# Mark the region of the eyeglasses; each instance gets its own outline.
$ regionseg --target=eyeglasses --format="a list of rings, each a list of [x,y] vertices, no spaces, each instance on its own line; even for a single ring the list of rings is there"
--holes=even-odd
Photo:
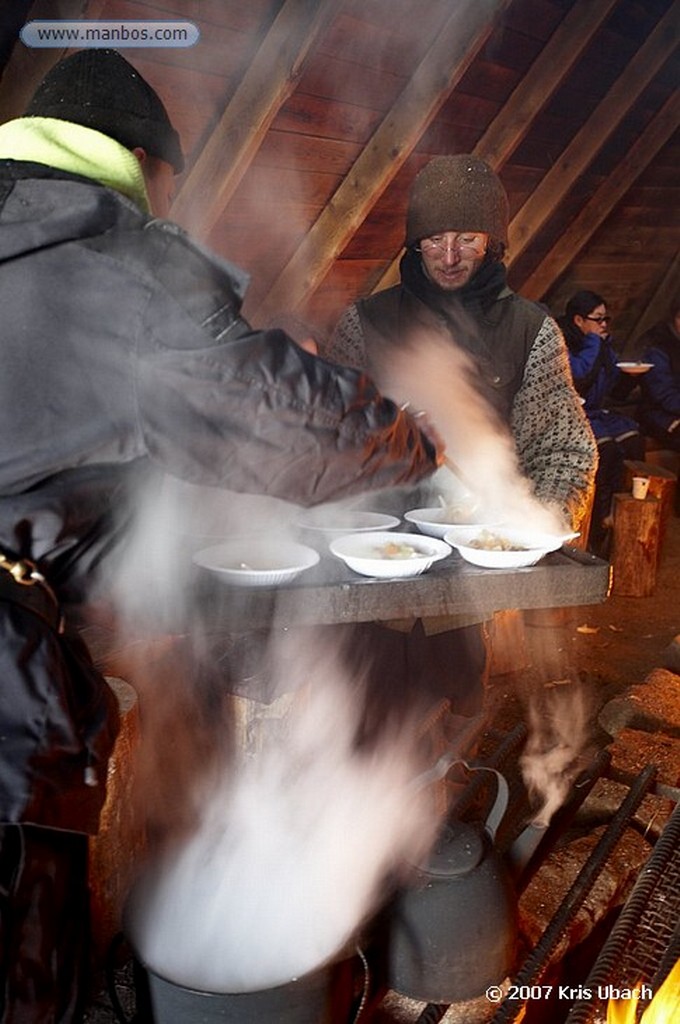
[[[484,255],[486,250],[487,236],[478,234],[463,234],[453,241],[449,241],[443,236],[434,236],[430,238],[423,239],[416,251],[423,253],[433,253],[446,255],[450,252],[457,252],[463,257],[472,258]]]
[[[612,318],[608,315],[595,316],[587,315],[583,319],[591,320],[596,323],[609,323]]]

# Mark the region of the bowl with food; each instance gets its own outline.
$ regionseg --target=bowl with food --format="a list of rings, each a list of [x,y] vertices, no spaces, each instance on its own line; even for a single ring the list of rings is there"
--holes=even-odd
[[[385,531],[381,532],[349,534],[332,540],[329,547],[332,554],[343,561],[353,571],[366,576],[381,578],[403,578],[416,576],[425,572],[437,561],[451,554],[451,547],[442,540],[416,534]]]
[[[208,571],[227,584],[250,587],[277,586],[290,582],[318,563],[320,556],[314,549],[285,538],[267,540],[257,536],[244,536],[219,543],[200,550],[193,555],[192,561],[197,567]]]
[[[458,534],[454,537],[445,536],[445,540],[469,563],[486,568],[502,568],[513,569],[533,566],[549,553],[559,549],[565,542],[578,536],[578,533],[562,534],[551,534],[524,529],[498,526],[491,528],[471,528],[466,535]]]
[[[467,498],[437,506],[410,510],[404,514],[404,519],[414,525],[423,534],[443,539],[447,534],[453,539],[456,535],[467,536],[471,528],[480,529],[482,525],[490,526],[489,521],[482,515],[478,500]]]

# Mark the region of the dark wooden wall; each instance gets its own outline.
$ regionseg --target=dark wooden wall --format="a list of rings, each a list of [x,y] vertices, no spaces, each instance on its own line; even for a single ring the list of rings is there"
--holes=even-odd
[[[418,170],[435,154],[474,151],[493,163],[509,192],[511,215],[509,274],[512,286],[561,313],[571,292],[585,286],[603,294],[615,315],[615,332],[630,345],[648,323],[658,318],[678,289],[680,237],[678,186],[680,101],[678,91],[680,0],[426,0],[131,0],[36,0],[25,16],[125,19],[189,18],[201,28],[201,41],[190,49],[128,50],[126,55],[161,93],[182,135],[188,167],[180,182],[173,216],[225,256],[248,270],[252,278],[244,312],[258,325],[293,311],[327,332],[348,302],[396,280],[409,186]],[[62,54],[55,51],[29,51],[19,43],[8,50],[0,87],[0,120],[16,115],[45,68]]]

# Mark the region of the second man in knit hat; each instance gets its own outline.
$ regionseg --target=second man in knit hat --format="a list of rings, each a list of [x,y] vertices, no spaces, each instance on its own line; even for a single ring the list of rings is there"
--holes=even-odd
[[[486,162],[471,154],[436,156],[421,171],[413,183],[406,218],[405,250],[401,259],[399,284],[353,303],[343,315],[324,354],[332,360],[366,370],[379,382],[389,379],[395,356],[406,349],[414,354],[412,380],[418,381],[417,340],[428,331],[463,353],[473,384],[495,423],[500,420],[514,445],[517,462],[537,500],[562,514],[565,525],[580,531],[588,514],[596,465],[596,446],[572,384],[565,345],[557,325],[544,308],[517,295],[507,285],[504,259],[508,235],[508,199],[500,179]],[[487,658],[483,627],[468,620],[465,625],[454,620],[374,625],[366,647],[372,652],[377,673],[385,673],[385,685],[403,687],[409,700],[448,699],[455,715],[476,715],[480,713]],[[461,380],[452,376],[450,383],[437,381],[438,389],[449,388],[451,408],[461,401]],[[409,508],[428,501],[412,491],[399,497]]]

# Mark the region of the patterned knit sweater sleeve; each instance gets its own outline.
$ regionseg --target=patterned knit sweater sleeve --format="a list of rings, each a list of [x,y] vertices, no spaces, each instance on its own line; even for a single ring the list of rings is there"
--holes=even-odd
[[[534,482],[537,495],[544,502],[558,505],[567,516],[573,529],[579,529],[590,508],[597,465],[597,446],[577,394],[573,386],[566,345],[559,329],[552,317],[546,317],[535,339],[526,364],[523,381],[513,403],[511,424],[522,469]]]
[[[320,354],[325,358],[333,362],[360,370],[365,371],[367,362],[367,357],[363,330],[357,306],[353,303],[346,310],[340,319],[329,341]]]

